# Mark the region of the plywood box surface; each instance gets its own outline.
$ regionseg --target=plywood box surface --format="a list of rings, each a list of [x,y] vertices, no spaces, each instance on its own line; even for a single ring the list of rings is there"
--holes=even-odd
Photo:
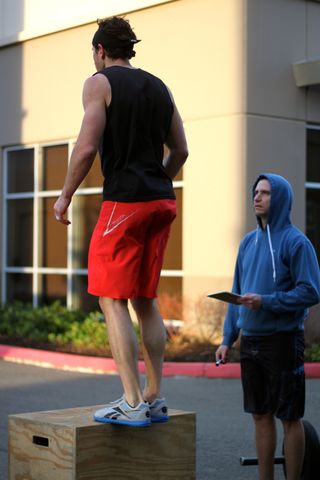
[[[9,480],[158,480],[195,480],[195,440],[196,418],[194,413],[175,410],[169,410],[170,422],[161,424],[153,424],[149,427],[143,428],[97,423],[92,418],[93,413],[102,406],[94,406],[52,411],[28,413],[9,416]]]

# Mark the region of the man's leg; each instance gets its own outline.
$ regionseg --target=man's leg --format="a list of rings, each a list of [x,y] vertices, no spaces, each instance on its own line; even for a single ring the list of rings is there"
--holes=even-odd
[[[145,400],[152,401],[160,396],[162,373],[162,369],[166,337],[166,331],[155,299],[140,297],[131,301],[133,307],[137,315],[140,324],[142,347],[146,368],[146,383],[143,394]]]
[[[286,476],[287,480],[300,480],[305,450],[305,438],[303,425],[300,419],[293,421],[282,421],[284,430],[284,448],[286,467]]]
[[[258,459],[259,471],[259,480],[274,480],[274,460],[276,445],[276,428],[274,416],[270,414],[258,415],[253,413],[253,417],[255,425],[255,433],[256,447]]]
[[[127,300],[116,299],[112,299],[104,297],[100,297],[99,302],[107,323],[109,341],[113,357],[117,366],[124,390],[125,398],[130,406],[135,406],[143,401],[142,391],[140,385],[140,379],[138,367],[138,348],[136,335],[134,331],[127,305]]]

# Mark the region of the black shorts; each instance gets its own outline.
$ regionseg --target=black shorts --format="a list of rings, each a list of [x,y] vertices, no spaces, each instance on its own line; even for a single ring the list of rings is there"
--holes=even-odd
[[[282,332],[267,336],[241,336],[241,375],[244,399],[244,410],[249,413],[256,414],[263,414],[270,413],[283,420],[295,420],[303,417],[304,413],[305,399],[304,349],[304,337],[303,332],[296,332],[292,333]]]

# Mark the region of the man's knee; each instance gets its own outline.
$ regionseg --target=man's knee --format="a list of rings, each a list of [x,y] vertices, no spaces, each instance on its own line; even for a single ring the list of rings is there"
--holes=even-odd
[[[302,422],[300,419],[295,419],[297,420],[282,420],[282,423],[285,435],[290,434],[290,432],[303,429]]]
[[[271,425],[274,423],[274,417],[272,414],[267,413],[267,414],[252,414],[255,424],[259,426],[266,425],[266,426]]]
[[[146,316],[149,316],[151,311],[157,308],[156,300],[152,298],[141,297],[137,297],[137,298],[131,300],[132,307],[133,307],[138,317],[142,319]]]
[[[110,311],[111,309],[115,309],[127,307],[127,299],[116,299],[105,297],[99,297],[99,303],[101,310],[105,313],[106,311]]]

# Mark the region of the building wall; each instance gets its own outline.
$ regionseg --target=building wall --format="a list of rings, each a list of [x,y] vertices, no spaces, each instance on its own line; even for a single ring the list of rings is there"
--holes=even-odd
[[[0,45],[5,45],[14,43],[18,41],[23,41],[40,36],[90,23],[99,18],[126,13],[175,0],[108,0],[108,3],[104,0],[60,0],[0,0]]]
[[[305,224],[305,125],[307,121],[320,122],[320,91],[318,87],[299,89],[295,86],[292,70],[292,63],[318,55],[320,4],[295,0],[176,0],[126,14],[141,41],[136,47],[137,55],[132,63],[160,76],[172,90],[185,124],[189,144],[190,156],[184,170],[183,205],[183,287],[185,296],[198,296],[215,289],[230,288],[239,241],[246,230],[254,226],[250,195],[251,184],[260,171],[274,171],[284,175],[292,182],[296,197],[294,220],[303,229]],[[81,93],[84,80],[94,72],[91,51],[91,39],[97,25],[93,22],[0,48],[1,79],[0,102],[6,114],[0,113],[0,146],[64,140],[77,136],[82,116]]]
[[[211,289],[213,278],[230,280],[236,248],[241,231],[241,210],[233,208],[240,205],[243,197],[241,169],[243,158],[242,136],[244,119],[243,114],[243,1],[229,0],[225,2],[205,0],[184,0],[156,6],[127,15],[142,43],[136,46],[137,56],[133,63],[161,76],[171,89],[184,120],[190,149],[190,156],[184,171],[183,240],[184,288],[186,294],[192,293],[203,294],[203,289]],[[84,26],[28,40],[23,44],[0,50],[0,55],[6,55],[14,58],[21,71],[15,75],[16,86],[12,89],[12,68],[8,73],[6,88],[2,90],[0,101],[8,106],[16,104],[11,123],[5,122],[0,135],[0,145],[55,141],[76,136],[82,116],[81,93],[83,82],[94,70],[91,55],[91,39],[95,29],[95,23]],[[222,204],[224,215],[218,213],[217,206]],[[225,258],[221,253],[227,247],[228,253]],[[21,97],[15,97],[17,90]],[[19,49],[20,63],[17,53]]]
[[[295,84],[292,69],[293,63],[319,56],[319,39],[320,4],[295,0],[247,0],[247,115],[246,142],[247,174],[248,188],[258,173],[262,171],[273,171],[286,177],[292,183],[295,195],[293,214],[293,220],[301,229],[305,230],[306,135],[306,122],[320,122],[320,104],[319,89],[314,87],[298,89]],[[251,206],[249,196],[247,202],[247,228],[254,227],[254,217],[250,214]]]
[[[319,58],[320,54],[320,7],[319,3],[307,2],[306,9],[306,23],[308,26],[306,33],[306,57],[310,60],[315,58]],[[320,123],[320,85],[308,89],[307,92],[306,117],[307,121],[311,123]]]

